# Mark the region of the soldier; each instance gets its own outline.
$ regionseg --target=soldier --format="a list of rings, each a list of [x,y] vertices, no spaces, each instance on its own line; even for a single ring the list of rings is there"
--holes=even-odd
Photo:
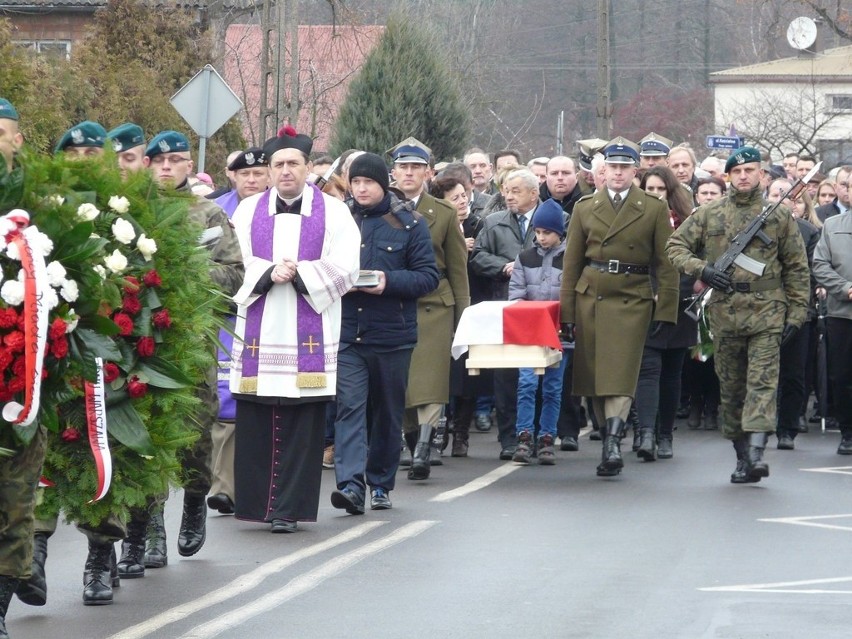
[[[678,304],[678,276],[664,255],[665,243],[671,232],[668,207],[658,199],[647,195],[632,183],[639,160],[639,148],[633,143],[619,137],[609,142],[604,150],[606,179],[605,188],[576,202],[569,226],[561,289],[562,320],[566,336],[572,341],[576,335],[573,377],[574,395],[592,397],[595,415],[606,420],[601,464],[597,468],[597,476],[616,476],[623,466],[620,445],[637,382],[645,339],[651,320],[676,323]],[[658,288],[653,291],[650,275],[654,268]]]
[[[65,132],[55,147],[54,154],[64,153],[67,158],[89,158],[103,155],[103,148],[107,135],[106,131],[103,126],[96,122],[84,121],[72,127]]]
[[[809,295],[809,273],[804,244],[790,210],[781,205],[771,214],[763,228],[768,242],[755,237],[743,253],[763,265],[763,274],[759,276],[738,266],[730,273],[718,271],[713,264],[730,246],[735,235],[746,227],[764,208],[761,185],[763,175],[759,150],[743,146],[731,155],[724,168],[732,180],[729,192],[725,197],[702,206],[675,231],[667,245],[668,257],[680,272],[699,279],[714,290],[706,307],[714,340],[715,364],[721,388],[722,435],[733,442],[737,458],[736,468],[731,477],[731,483],[754,483],[769,475],[769,466],[762,458],[768,436],[776,428],[776,393],[779,376],[780,345],[792,338],[805,320]]]
[[[673,143],[672,141],[653,132],[652,132],[640,140],[640,168],[648,169],[658,165],[665,165]]]
[[[580,140],[577,142],[578,148],[578,158],[579,176],[578,183],[583,195],[588,195],[596,190],[594,175],[592,167],[592,163],[593,157],[601,151],[606,146],[607,142],[599,138],[591,138],[593,139]]]
[[[127,122],[114,128],[107,133],[106,138],[111,141],[113,149],[116,153],[119,167],[125,174],[129,171],[137,171],[145,168],[144,162],[145,138],[143,129],[137,124]]]

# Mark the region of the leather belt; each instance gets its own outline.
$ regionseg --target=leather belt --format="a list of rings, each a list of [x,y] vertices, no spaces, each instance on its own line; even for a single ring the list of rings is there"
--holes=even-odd
[[[776,278],[745,282],[732,281],[732,286],[733,292],[742,293],[748,293],[761,292],[778,289],[781,285],[781,280]]]
[[[647,265],[641,265],[628,263],[615,260],[602,261],[590,259],[588,265],[602,272],[617,274],[625,273],[638,274],[649,274],[651,268]]]

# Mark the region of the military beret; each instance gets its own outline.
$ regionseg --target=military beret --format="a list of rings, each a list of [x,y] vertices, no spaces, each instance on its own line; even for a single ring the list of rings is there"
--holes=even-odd
[[[0,118],[5,119],[13,120],[17,121],[19,118],[18,114],[14,106],[8,100],[4,98],[0,98]]]
[[[668,156],[673,144],[671,140],[652,132],[640,140],[640,156],[657,157]]]
[[[107,139],[111,140],[114,151],[119,152],[125,151],[140,145],[144,145],[145,141],[143,129],[138,125],[129,122],[120,125],[114,128],[107,133]]]
[[[275,137],[266,140],[263,147],[263,151],[268,163],[271,159],[273,154],[278,151],[289,148],[297,149],[306,155],[309,155],[312,149],[313,141],[310,137],[304,134],[298,134],[292,126],[286,125],[280,129]]]
[[[69,147],[94,147],[103,148],[107,134],[103,126],[96,122],[88,121],[84,121],[67,130],[60,139],[55,148],[54,152],[58,153]]]
[[[591,163],[594,155],[600,152],[608,144],[605,140],[598,138],[594,138],[577,141],[579,152],[578,157],[580,168],[588,172],[592,171]]]
[[[184,152],[190,151],[190,146],[187,137],[176,131],[168,130],[159,133],[150,141],[145,151],[145,155],[150,158],[163,153]]]
[[[428,165],[431,154],[431,149],[414,137],[409,137],[388,151],[395,163],[415,163]]]
[[[761,155],[759,150],[753,147],[745,146],[734,151],[728,159],[725,165],[725,172],[728,174],[733,166],[754,162],[761,163]]]
[[[258,167],[264,167],[268,166],[268,161],[263,149],[256,147],[252,147],[240,153],[227,167],[228,170],[235,171],[240,169]]]
[[[639,160],[639,147],[634,143],[622,137],[618,137],[609,141],[603,151],[605,158],[605,162],[609,164],[636,164]]]

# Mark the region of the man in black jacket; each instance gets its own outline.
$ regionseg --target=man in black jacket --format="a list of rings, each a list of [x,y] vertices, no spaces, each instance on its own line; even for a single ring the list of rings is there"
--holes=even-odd
[[[852,180],[852,166],[846,165],[840,167],[837,173],[835,188],[836,197],[834,201],[828,204],[821,206],[816,209],[817,217],[824,223],[827,218],[837,214],[845,212],[850,209],[850,192],[849,185]]]
[[[546,166],[546,182],[540,186],[539,196],[542,202],[552,198],[559,204],[569,219],[575,203],[583,195],[577,180],[576,168],[573,160],[565,156],[555,156],[549,160]]]

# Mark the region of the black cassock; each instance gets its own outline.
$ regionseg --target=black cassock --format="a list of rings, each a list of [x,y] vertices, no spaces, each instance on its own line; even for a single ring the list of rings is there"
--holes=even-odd
[[[234,470],[235,478],[235,515],[238,519],[269,522],[275,519],[316,522],[321,481],[326,415],[327,397],[320,401],[264,403],[237,399],[235,454]]]

